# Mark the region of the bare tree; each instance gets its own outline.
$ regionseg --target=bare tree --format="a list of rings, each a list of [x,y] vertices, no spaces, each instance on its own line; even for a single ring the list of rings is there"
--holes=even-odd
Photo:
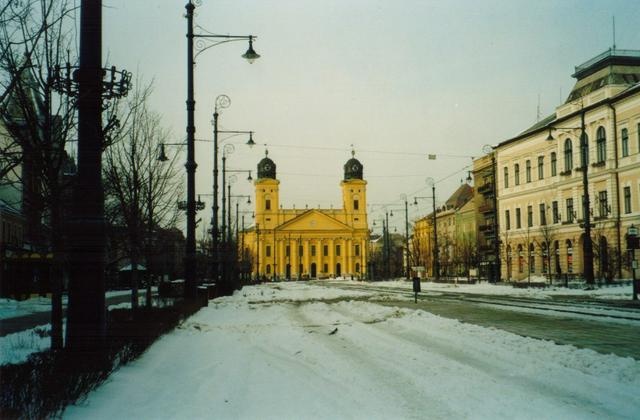
[[[461,236],[456,243],[457,247],[457,253],[459,261],[468,280],[470,280],[470,270],[474,265],[477,260],[477,245],[474,239],[472,234],[466,233]]]
[[[52,323],[51,344],[54,349],[62,348],[62,270],[64,244],[63,225],[63,194],[71,178],[64,176],[65,172],[73,172],[73,165],[65,150],[66,144],[75,134],[75,112],[66,99],[53,94],[53,74],[56,67],[63,59],[68,61],[75,50],[73,43],[74,28],[72,24],[73,4],[64,0],[10,1],[0,8],[0,117],[9,137],[1,144],[3,158],[0,171],[3,179],[21,184],[23,192],[22,209],[26,216],[29,239],[38,243],[53,254],[52,286]],[[40,225],[44,218],[45,226]]]
[[[104,166],[106,215],[110,223],[125,227],[126,237],[123,246],[131,264],[132,309],[138,307],[138,268],[144,256],[147,263],[147,275],[150,275],[149,263],[154,252],[154,231],[158,228],[166,228],[174,226],[179,215],[176,204],[182,193],[181,180],[174,162],[163,162],[157,159],[161,144],[167,142],[169,134],[161,125],[161,117],[147,108],[147,99],[150,92],[148,88],[137,88],[128,102],[126,122],[120,125],[113,136],[114,143],[106,149]]]

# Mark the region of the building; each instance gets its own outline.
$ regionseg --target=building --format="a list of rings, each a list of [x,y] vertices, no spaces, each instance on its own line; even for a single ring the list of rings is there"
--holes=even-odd
[[[476,232],[475,207],[473,199],[473,188],[464,182],[447,200],[443,206],[436,209],[437,248],[439,272],[439,276],[451,276],[468,275],[470,267],[475,266]],[[424,263],[427,276],[434,277],[434,248],[435,242],[433,236],[433,212],[415,221],[412,242],[412,252],[419,256],[414,257],[415,266],[420,266]]]
[[[583,276],[584,217],[587,210],[592,217],[591,231],[595,279],[631,278],[630,264],[624,239],[627,229],[633,224],[640,225],[640,51],[611,49],[576,67],[573,77],[577,80],[565,103],[559,105],[554,113],[518,135],[499,144],[496,149],[497,184],[503,279],[519,281],[538,276]],[[586,211],[582,204],[584,199],[583,173],[586,169],[589,206]],[[581,147],[582,139],[587,147]]]
[[[340,184],[343,198],[343,209],[283,209],[279,203],[279,181],[276,177],[276,165],[267,155],[258,163],[257,170],[258,176],[255,182],[255,226],[246,232],[240,243],[244,243],[245,249],[241,254],[250,257],[253,278],[282,279],[293,279],[343,277],[366,277],[369,237],[366,200],[366,182],[363,178],[363,166],[354,156],[344,164],[344,178]]]
[[[473,161],[474,195],[473,201],[475,210],[477,247],[478,274],[480,278],[485,278],[492,282],[500,281],[499,275],[500,259],[500,249],[497,235],[498,229],[498,212],[496,196],[495,169],[495,153],[492,152]]]

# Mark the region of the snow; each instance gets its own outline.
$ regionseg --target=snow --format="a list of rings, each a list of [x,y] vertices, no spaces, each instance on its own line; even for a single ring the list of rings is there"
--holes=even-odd
[[[27,360],[28,356],[33,353],[47,350],[50,346],[51,342],[50,336],[51,324],[45,324],[34,328],[0,337],[0,365],[21,363]]]
[[[634,418],[640,409],[637,392],[640,387],[640,361],[535,339],[439,317],[423,311],[383,306],[366,300],[366,294],[301,283],[279,283],[248,287],[232,296],[214,300],[174,331],[160,339],[140,358],[116,372],[85,400],[65,412],[64,418],[95,419],[125,418],[148,419],[181,418],[257,418],[264,419],[363,418],[510,418]]]

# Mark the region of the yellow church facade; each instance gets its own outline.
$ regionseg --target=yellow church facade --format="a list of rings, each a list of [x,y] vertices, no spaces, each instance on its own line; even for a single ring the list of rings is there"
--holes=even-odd
[[[353,157],[344,165],[344,178],[340,184],[342,191],[343,209],[282,209],[279,202],[279,188],[280,182],[276,177],[276,164],[266,155],[258,164],[258,176],[255,182],[255,222],[253,227],[245,232],[239,242],[241,249],[240,256],[250,263],[252,279],[286,280],[336,278],[362,278],[366,276],[367,258],[367,245],[369,238],[366,207],[366,182],[363,178],[363,165]]]

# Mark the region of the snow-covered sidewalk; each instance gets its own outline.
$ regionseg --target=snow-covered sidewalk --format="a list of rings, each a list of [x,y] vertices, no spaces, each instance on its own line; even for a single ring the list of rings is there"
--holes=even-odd
[[[363,418],[510,418],[634,418],[640,409],[637,392],[640,387],[640,361],[523,337],[497,330],[462,323],[423,312],[382,306],[368,301],[351,299],[365,297],[362,292],[346,291],[299,283],[280,283],[245,288],[234,296],[213,301],[172,333],[162,338],[140,359],[114,373],[107,382],[80,404],[67,409],[64,418],[133,418],[140,419],[179,418]]]

